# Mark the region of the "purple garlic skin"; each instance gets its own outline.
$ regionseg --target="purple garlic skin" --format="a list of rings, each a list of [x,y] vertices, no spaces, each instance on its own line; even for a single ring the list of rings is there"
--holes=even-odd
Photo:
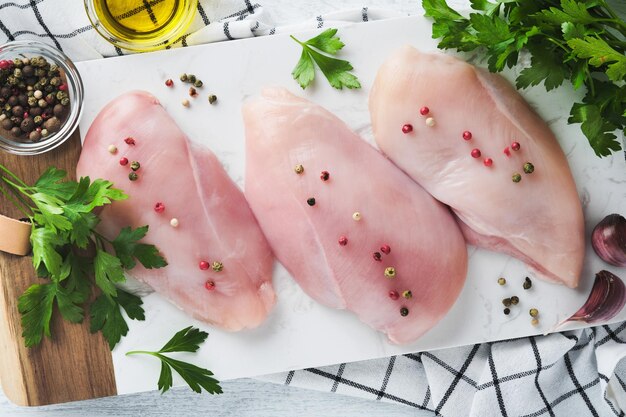
[[[596,274],[595,280],[590,294],[584,305],[566,321],[582,321],[588,323],[606,322],[616,316],[622,309],[626,302],[626,288],[623,281],[617,276],[606,270],[603,270]]]
[[[599,257],[606,262],[615,266],[622,267],[626,267],[626,218],[618,214],[610,214],[603,219],[593,230],[591,239],[593,248]]]

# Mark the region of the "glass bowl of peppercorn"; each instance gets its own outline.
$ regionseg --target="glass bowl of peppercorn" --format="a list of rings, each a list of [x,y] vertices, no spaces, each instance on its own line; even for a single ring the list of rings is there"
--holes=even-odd
[[[28,40],[11,42],[0,46],[0,149],[14,154],[25,155],[41,154],[57,147],[69,138],[76,129],[82,112],[83,92],[82,80],[72,61],[60,51],[42,42]]]

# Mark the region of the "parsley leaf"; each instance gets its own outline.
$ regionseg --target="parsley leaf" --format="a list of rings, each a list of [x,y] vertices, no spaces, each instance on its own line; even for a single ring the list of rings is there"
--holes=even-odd
[[[131,351],[126,353],[126,355],[142,354],[154,356],[161,361],[161,370],[158,382],[158,388],[162,394],[169,390],[173,385],[173,378],[172,369],[178,373],[194,392],[201,393],[203,388],[206,392],[213,394],[219,394],[223,392],[218,380],[214,379],[211,371],[186,362],[174,359],[169,356],[164,355],[164,353],[184,352],[197,352],[200,346],[208,338],[208,333],[199,330],[190,326],[176,333],[160,350],[155,352],[147,351]]]
[[[361,88],[360,82],[354,74],[350,73],[353,69],[352,65],[347,61],[336,58],[329,55],[335,55],[344,47],[344,43],[336,36],[337,30],[330,28],[303,43],[293,36],[290,37],[302,46],[303,50],[299,60],[292,72],[292,76],[299,84],[304,89],[308,87],[315,77],[315,64],[318,66],[332,87],[339,89],[345,87],[350,89],[357,88]]]
[[[583,132],[589,140],[592,146],[598,156],[607,156],[613,151],[620,150],[620,144],[614,132],[617,127],[608,121],[603,119],[599,106],[592,104],[585,104],[577,103],[572,107],[571,116],[568,121],[571,123],[581,123],[581,128]]]
[[[74,303],[70,294],[61,286],[55,282],[44,284],[35,284],[29,287],[18,299],[18,310],[22,315],[21,320],[23,329],[22,336],[25,338],[25,347],[31,347],[41,342],[43,335],[51,338],[50,325],[55,299],[62,315],[65,319],[73,323],[77,323],[83,321],[83,309]]]
[[[583,39],[570,39],[567,43],[573,50],[573,52],[577,57],[589,59],[589,64],[598,67],[613,62],[607,66],[606,74],[611,81],[619,81],[626,77],[626,55],[617,51],[610,46],[605,40],[591,36],[587,36]]]
[[[133,230],[129,227],[123,228],[118,235],[112,242],[116,254],[125,269],[131,269],[135,267],[136,263],[135,258],[147,269],[167,267],[167,262],[159,253],[158,249],[153,245],[151,245],[137,242],[144,238],[148,231],[149,226],[144,226]]]
[[[104,295],[99,296],[91,305],[90,310],[90,331],[93,333],[100,331],[109,344],[111,351],[122,337],[127,335],[129,328],[124,318],[121,313],[121,307],[125,310],[129,318],[137,320],[145,320],[145,315],[140,298],[122,290],[118,289],[116,297],[108,297]]]
[[[516,80],[516,85],[518,89],[523,89],[531,86],[535,86],[544,81],[545,89],[549,91],[560,86],[568,76],[567,70],[559,59],[560,55],[552,48],[548,49],[542,48],[533,48],[532,53],[531,66],[523,69]]]
[[[122,268],[122,264],[120,259],[101,249],[97,249],[94,260],[95,280],[97,286],[101,289],[103,293],[109,296],[115,296],[117,293],[115,283],[120,283],[125,281],[124,273]]]
[[[33,227],[31,232],[30,239],[33,251],[33,265],[37,270],[43,262],[46,269],[53,278],[59,276],[63,259],[57,248],[63,244],[64,240],[51,229],[44,227]]]

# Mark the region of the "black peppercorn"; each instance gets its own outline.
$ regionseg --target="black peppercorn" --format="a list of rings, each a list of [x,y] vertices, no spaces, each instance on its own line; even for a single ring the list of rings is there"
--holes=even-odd
[[[21,122],[20,127],[23,132],[28,133],[32,131],[35,127],[34,121],[31,117],[27,117]]]
[[[523,289],[527,290],[531,288],[532,286],[532,282],[530,278],[528,277],[526,277],[524,282],[523,285]]]
[[[35,116],[39,116],[43,113],[43,109],[42,109],[38,107],[31,107],[29,110],[29,114],[34,117]]]
[[[62,104],[56,104],[53,109],[53,114],[57,117],[59,118],[62,117],[65,112],[65,109]]]
[[[309,206],[313,206],[317,203],[316,202],[315,198],[311,198],[307,199],[307,203]]]
[[[17,137],[21,135],[22,133],[21,129],[18,127],[16,126],[12,128],[10,132],[12,136]]]
[[[10,96],[7,101],[7,104],[12,107],[17,105],[19,104],[18,99],[16,96]]]
[[[1,123],[2,129],[9,131],[13,128],[13,124],[11,120],[7,118],[5,118]]]
[[[403,306],[400,310],[400,313],[402,317],[406,317],[409,313],[409,312],[408,308],[404,307]]]
[[[57,132],[60,128],[61,124],[59,119],[55,117],[50,118],[44,122],[44,128],[46,129],[51,133]]]
[[[18,105],[12,108],[12,114],[17,117],[23,116],[24,112],[24,108],[22,106]]]
[[[22,72],[25,77],[33,77],[34,73],[35,75],[35,70],[31,65],[27,65],[23,67]]]
[[[18,101],[21,106],[28,106],[28,96],[25,94],[20,94],[18,97]]]
[[[509,315],[510,314],[510,310],[509,308],[505,308],[503,311],[503,312],[505,315]]]
[[[6,99],[10,97],[12,92],[11,93],[11,89],[7,86],[5,86],[0,89],[0,97]]]
[[[41,135],[39,131],[34,130],[30,132],[29,136],[29,140],[36,142],[40,140],[41,139]]]

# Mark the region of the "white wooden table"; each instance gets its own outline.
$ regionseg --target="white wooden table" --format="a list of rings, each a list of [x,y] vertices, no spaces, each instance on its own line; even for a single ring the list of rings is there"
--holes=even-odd
[[[346,417],[371,415],[394,417],[406,416],[427,417],[433,415],[404,406],[288,387],[247,379],[223,382],[225,394],[218,396],[198,395],[185,388],[176,388],[162,396],[157,392],[151,392],[52,406],[34,408],[25,408],[12,405],[0,390],[0,416],[13,417],[97,417],[112,416],[121,417],[150,416],[177,417],[202,415],[219,416],[257,417],[264,416],[280,417],[285,416],[296,416],[300,417],[341,415]],[[341,9],[360,8],[364,6],[394,9],[401,12],[414,14],[420,12],[420,0],[310,0],[306,1],[280,0],[259,0],[277,25],[296,23],[318,15]],[[470,3],[464,0],[451,0],[454,5]]]

